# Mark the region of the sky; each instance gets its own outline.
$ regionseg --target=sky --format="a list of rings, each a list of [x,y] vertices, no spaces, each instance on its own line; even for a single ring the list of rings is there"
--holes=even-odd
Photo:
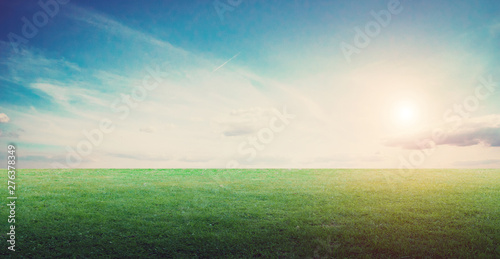
[[[500,1],[468,1],[381,0],[375,1],[265,1],[243,0],[189,1],[129,1],[28,0],[0,2],[0,164],[6,168],[8,144],[16,145],[17,166],[21,168],[390,168],[500,168],[500,34]]]

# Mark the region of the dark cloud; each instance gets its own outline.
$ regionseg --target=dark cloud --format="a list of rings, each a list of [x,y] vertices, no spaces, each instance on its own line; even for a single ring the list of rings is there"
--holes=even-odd
[[[387,139],[383,142],[386,146],[399,147],[407,149],[422,149],[431,147],[434,145],[470,146],[481,144],[488,146],[496,147],[500,146],[500,115],[490,115],[469,119],[456,123],[452,126],[446,125],[432,129],[426,129],[410,135],[399,136]],[[438,136],[444,134],[442,138]]]
[[[500,127],[491,127],[487,128],[481,128],[469,131],[463,132],[458,132],[450,134],[446,139],[438,144],[444,144],[460,146],[469,146],[479,144],[481,143],[490,146],[500,146]]]

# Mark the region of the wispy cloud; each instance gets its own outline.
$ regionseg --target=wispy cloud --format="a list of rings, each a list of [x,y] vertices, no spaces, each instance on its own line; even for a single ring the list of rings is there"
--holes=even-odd
[[[175,50],[183,53],[187,53],[184,49],[178,48],[174,46],[168,42],[157,38],[151,35],[132,28],[120,22],[105,14],[95,11],[86,9],[73,4],[69,7],[74,12],[68,13],[68,17],[77,21],[84,22],[88,24],[96,27],[109,33],[126,37],[130,39],[135,39],[163,48],[167,48],[170,50]]]
[[[18,139],[20,135],[18,134],[20,133],[14,132],[7,132],[5,133],[0,130],[0,137],[4,138],[13,139]]]
[[[254,107],[247,109],[239,109],[231,111],[229,115],[222,118],[215,119],[213,122],[213,125],[216,131],[222,133],[223,136],[229,137],[236,136],[247,135],[255,133],[260,129],[268,124],[271,117],[275,116],[271,108]]]
[[[11,55],[7,58],[0,61],[1,64],[6,66],[8,74],[2,77],[4,80],[15,83],[25,84],[25,83],[40,77],[53,79],[62,78],[67,78],[68,74],[75,75],[75,72],[81,72],[82,70],[78,65],[63,58],[49,58],[44,55],[44,53],[36,49],[31,48],[29,49],[24,49],[18,53]]]
[[[106,155],[109,155],[113,157],[118,158],[132,159],[140,161],[167,161],[172,160],[172,157],[168,155],[164,154],[160,154],[158,153],[154,154],[150,153],[141,154],[115,153],[109,153]]]
[[[143,127],[138,130],[141,132],[150,133],[154,133],[158,130],[155,127],[151,126],[146,126],[148,127]]]
[[[106,95],[98,91],[86,89],[78,86],[69,86],[61,82],[49,83],[39,83],[33,83],[29,85],[32,89],[37,90],[49,96],[56,103],[66,108],[66,111],[85,117],[92,118],[98,118],[82,110],[82,107],[87,107],[86,111],[95,110],[99,107],[107,109],[111,99]]]
[[[490,33],[492,36],[496,36],[500,34],[500,22],[496,22],[498,23],[493,23],[490,27]]]

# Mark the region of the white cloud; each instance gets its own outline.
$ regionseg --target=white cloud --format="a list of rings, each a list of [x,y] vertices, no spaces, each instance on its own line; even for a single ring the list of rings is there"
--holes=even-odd
[[[10,121],[10,118],[4,113],[0,113],[0,123],[6,123]]]

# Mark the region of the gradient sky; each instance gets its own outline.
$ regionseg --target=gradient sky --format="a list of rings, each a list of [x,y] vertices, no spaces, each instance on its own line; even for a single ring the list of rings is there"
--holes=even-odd
[[[77,168],[122,167],[140,168],[203,167],[284,167],[387,168],[410,167],[500,167],[500,86],[494,82],[500,82],[500,1],[427,1],[409,0],[395,1],[250,1],[217,1],[61,1],[40,0],[52,3],[47,11],[35,1],[1,1],[0,6],[0,163],[5,167],[7,144],[17,144],[18,166],[26,168],[73,167]],[[383,27],[372,14],[378,14],[387,22]],[[369,42],[358,39],[368,28]],[[26,21],[36,27],[37,32],[30,31]],[[346,45],[355,52],[346,55]]]

